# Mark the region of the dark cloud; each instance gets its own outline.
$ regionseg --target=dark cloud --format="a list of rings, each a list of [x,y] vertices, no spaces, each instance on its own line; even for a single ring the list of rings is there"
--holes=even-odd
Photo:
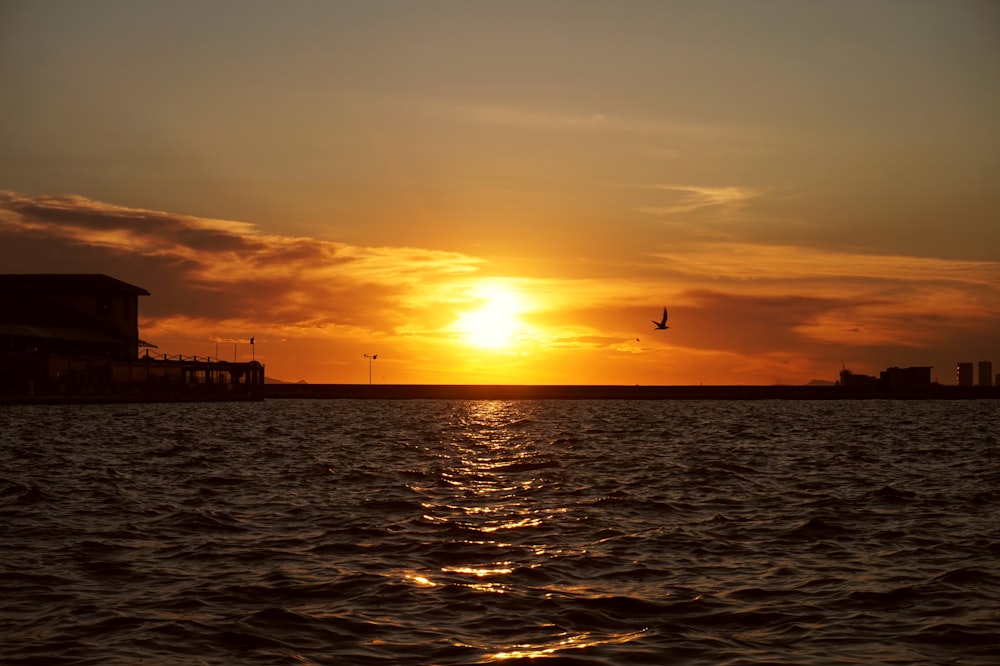
[[[744,354],[750,354],[799,349],[805,346],[819,344],[795,329],[831,310],[842,308],[844,303],[834,299],[797,296],[767,296],[706,291],[693,291],[684,295],[685,305],[671,312],[671,318],[677,322],[670,330],[670,334],[681,344],[692,348],[728,350]]]
[[[237,233],[220,228],[207,228],[194,218],[158,212],[110,206],[73,196],[29,198],[2,192],[0,196],[0,204],[7,210],[19,215],[23,221],[30,224],[48,226],[54,230],[60,227],[68,227],[82,232],[122,230],[139,237],[177,243],[195,250],[214,252],[228,251],[247,252],[262,249],[264,244]]]
[[[166,237],[195,250],[210,252],[250,252],[265,249],[265,245],[228,232],[205,229],[200,229],[176,225],[165,229]]]
[[[79,197],[31,197],[0,191],[0,260],[6,272],[105,273],[147,289],[152,295],[142,301],[142,315],[153,319],[176,317],[204,320],[242,319],[275,325],[316,328],[333,325],[362,326],[391,333],[393,310],[417,279],[413,275],[447,273],[455,262],[468,266],[468,260],[458,255],[402,248],[358,248],[320,240],[260,234],[253,226],[237,222],[217,221],[111,206]]]
[[[183,276],[201,267],[199,263],[176,255],[156,256],[134,254],[103,246],[89,244],[61,238],[46,231],[30,230],[13,230],[0,226],[0,262],[8,273],[87,273],[102,272],[146,289],[153,295],[142,299],[142,311],[145,315],[158,316],[186,313],[196,316],[205,316],[218,311],[216,304],[201,302],[193,293],[192,286]]]
[[[294,239],[279,245],[272,246],[266,254],[257,254],[250,257],[256,266],[265,266],[269,264],[281,264],[310,265],[316,262],[347,262],[351,259],[338,257],[328,248],[321,246],[311,239]]]

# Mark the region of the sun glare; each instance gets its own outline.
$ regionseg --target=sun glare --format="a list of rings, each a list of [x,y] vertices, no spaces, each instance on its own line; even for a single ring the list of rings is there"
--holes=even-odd
[[[518,293],[506,285],[495,283],[485,283],[474,289],[473,296],[482,304],[478,309],[460,314],[455,324],[455,328],[466,343],[485,349],[504,349],[514,345],[519,332],[525,328],[519,316],[526,308],[522,299]]]

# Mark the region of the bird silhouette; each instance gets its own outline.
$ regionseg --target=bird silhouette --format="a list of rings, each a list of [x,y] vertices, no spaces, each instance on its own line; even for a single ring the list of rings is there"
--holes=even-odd
[[[663,311],[662,320],[658,322],[654,320],[652,320],[656,328],[653,330],[665,330],[669,328],[666,324],[668,317],[667,307],[664,307]]]

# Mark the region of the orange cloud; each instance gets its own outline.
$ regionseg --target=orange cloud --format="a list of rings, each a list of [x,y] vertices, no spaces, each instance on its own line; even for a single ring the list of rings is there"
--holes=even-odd
[[[731,212],[740,208],[752,199],[761,196],[761,192],[752,188],[737,186],[707,186],[671,184],[645,186],[641,188],[667,193],[667,203],[637,207],[637,211],[663,216],[672,216],[691,213],[704,209],[713,209]]]
[[[197,303],[210,304],[209,311],[220,317],[270,318],[291,325],[316,321],[319,314],[337,307],[339,321],[356,317],[351,306],[361,288],[377,304],[382,293],[410,289],[425,280],[474,272],[479,260],[455,253],[413,248],[363,247],[312,239],[262,234],[252,225],[235,221],[211,220],[114,206],[74,196],[33,198],[7,193],[0,196],[0,220],[8,234],[37,239],[36,252],[39,256],[69,244],[82,256],[75,263],[93,268],[99,256],[113,263],[123,263],[136,282],[170,283],[182,286],[199,297],[183,304],[173,299],[148,304],[149,311],[162,315],[188,315],[199,310]],[[135,259],[142,258],[142,271],[135,270]]]
[[[801,383],[817,377],[833,379],[843,363],[870,373],[891,365],[933,365],[944,382],[959,358],[989,358],[1000,318],[1000,263],[841,252],[813,248],[732,242],[681,242],[628,259],[571,263],[565,256],[543,264],[520,259],[521,276],[506,266],[467,254],[414,247],[373,247],[265,233],[253,225],[116,206],[75,196],[39,197],[0,192],[0,257],[7,272],[104,272],[144,287],[153,294],[141,302],[142,336],[169,353],[250,357],[267,362],[269,375],[318,382],[367,381],[368,366],[361,353],[379,353],[373,372],[374,380],[404,383],[491,382],[528,383]],[[687,192],[700,201],[737,202],[751,195],[724,190]],[[671,308],[671,330],[654,333],[649,321],[664,304]],[[496,327],[504,335],[479,335],[475,327],[490,327],[492,317],[509,317]],[[217,341],[246,340],[253,334],[257,346]]]

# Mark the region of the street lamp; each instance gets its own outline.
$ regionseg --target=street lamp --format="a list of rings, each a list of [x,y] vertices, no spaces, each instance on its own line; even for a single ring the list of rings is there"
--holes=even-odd
[[[378,358],[378,354],[370,355],[366,353],[362,353],[364,357],[369,359],[369,384],[372,385],[372,361]]]

